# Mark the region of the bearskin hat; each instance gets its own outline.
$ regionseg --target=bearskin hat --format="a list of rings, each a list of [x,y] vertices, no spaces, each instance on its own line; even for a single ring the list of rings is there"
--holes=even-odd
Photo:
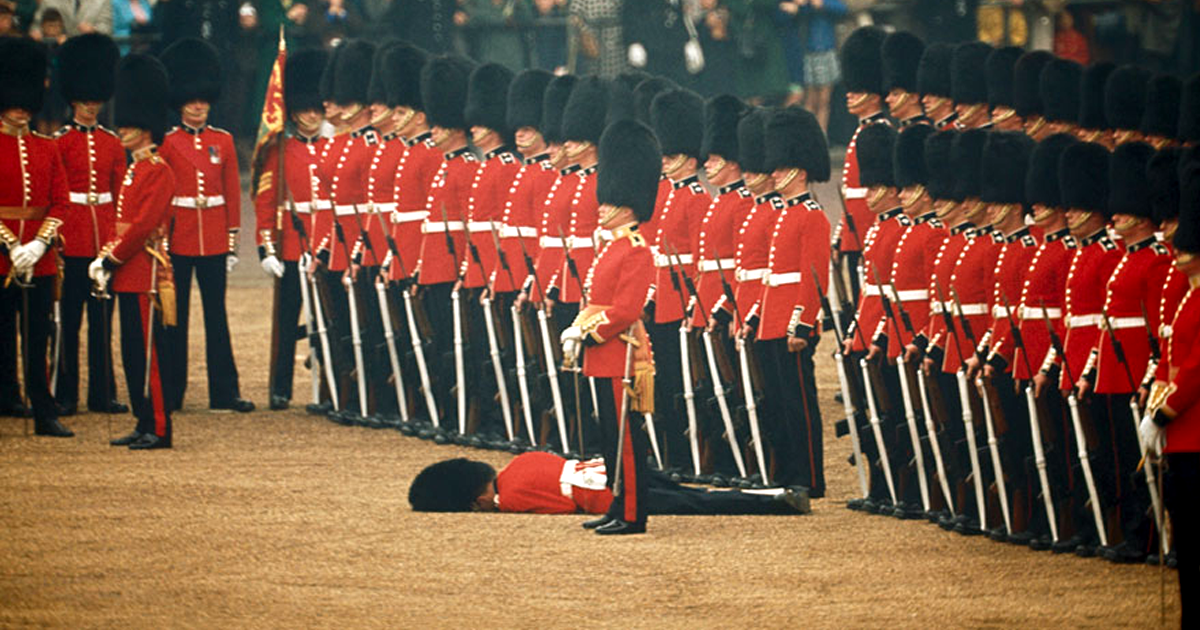
[[[889,124],[872,124],[863,128],[858,134],[855,144],[855,156],[857,160],[860,183],[865,188],[876,186],[894,187],[896,182],[893,162],[897,133]]]
[[[290,55],[286,62],[284,74],[284,106],[289,115],[301,111],[322,109],[322,102],[319,86],[322,71],[327,62],[328,53],[321,49],[305,49]]]
[[[771,111],[762,107],[754,107],[741,118],[737,125],[738,163],[744,172],[757,173],[764,173],[764,159],[765,155],[764,142],[765,125]]]
[[[464,115],[467,125],[472,127],[477,126],[493,130],[508,140],[511,133],[507,126],[507,116],[506,107],[508,90],[515,74],[505,66],[495,63],[486,63],[475,68],[469,78],[466,105]]]
[[[450,129],[466,130],[467,126],[464,116],[470,70],[469,65],[459,58],[449,55],[443,55],[432,58],[422,67],[420,85],[425,114],[430,125]]]
[[[348,105],[353,103],[368,104],[368,94],[376,46],[365,40],[350,40],[340,46],[333,82],[333,100],[340,105]]]
[[[1180,193],[1179,188],[1179,168],[1181,152],[1178,148],[1165,148],[1156,152],[1148,163],[1146,172],[1150,190],[1150,205],[1155,222],[1160,224],[1165,221],[1178,218],[1179,214]]]
[[[578,79],[573,74],[554,77],[547,86],[543,96],[541,120],[539,126],[539,130],[547,143],[559,143],[563,141],[562,131],[563,121],[566,105]]]
[[[1200,160],[1190,160],[1182,165],[1179,173],[1180,195],[1179,223],[1173,239],[1173,243],[1177,251],[1193,253],[1200,253]]]
[[[917,71],[917,79],[918,91],[923,95],[931,95],[948,98],[951,96],[951,69],[953,53],[953,47],[946,43],[938,42],[931,44],[924,49]]]
[[[588,76],[580,79],[575,85],[567,102],[563,115],[562,136],[564,141],[585,141],[597,144],[604,129],[607,106],[607,87],[601,78],[594,76]]]
[[[494,468],[488,464],[463,458],[455,458],[430,465],[421,471],[411,484],[408,497],[412,510],[418,512],[464,512],[471,511],[475,500],[496,476]]]
[[[1177,125],[1177,135],[1179,140],[1186,142],[1200,142],[1200,72],[1188,78],[1183,84],[1181,93],[1179,117]]]
[[[1177,136],[1182,93],[1182,82],[1177,77],[1167,74],[1157,74],[1147,83],[1147,97],[1140,129],[1145,134],[1173,139]]]
[[[1025,181],[1026,202],[1030,205],[1038,204],[1053,208],[1064,208],[1059,186],[1058,165],[1064,150],[1078,141],[1069,133],[1056,133],[1038,143],[1031,153]]]
[[[67,103],[82,102],[106,102],[112,97],[115,78],[115,69],[120,57],[120,51],[111,37],[100,33],[87,33],[70,38],[62,45],[57,58],[59,77],[58,84],[63,98]]]
[[[172,109],[178,110],[188,103],[197,100],[212,104],[220,98],[222,83],[221,65],[217,49],[207,42],[197,38],[186,38],[177,41],[166,48],[160,56],[162,62],[168,73],[170,85],[169,94],[169,102]],[[369,73],[369,57],[367,63]]]
[[[1062,59],[1052,59],[1043,69],[1040,79],[1040,92],[1043,105],[1043,115],[1047,121],[1073,123],[1079,118],[1080,110],[1081,84],[1083,68],[1078,62]]]
[[[413,45],[400,45],[387,50],[384,61],[388,76],[386,103],[389,107],[405,107],[416,110],[422,110],[424,106],[420,84],[420,73],[429,55],[423,50]]]
[[[706,160],[709,155],[716,155],[728,161],[736,162],[739,157],[738,134],[738,122],[746,111],[746,105],[737,97],[729,95],[719,95],[708,100],[704,106],[704,131],[700,157]]]
[[[1145,109],[1147,85],[1150,77],[1149,71],[1138,66],[1125,65],[1117,68],[1110,74],[1105,84],[1104,97],[1105,115],[1109,128],[1123,130],[1139,130]]]
[[[809,182],[826,182],[831,176],[831,167],[827,139],[814,115],[806,110],[798,107],[791,107],[774,112],[768,119],[764,134],[765,153],[764,162],[765,172],[772,172],[781,168],[795,167],[805,170]]]
[[[386,104],[387,98],[387,87],[390,79],[385,62],[387,52],[405,43],[393,39],[382,44],[376,48],[372,59],[371,74],[368,84],[366,103],[377,103]]]
[[[917,73],[925,47],[923,40],[917,36],[907,31],[899,31],[887,35],[882,44],[883,81],[882,90],[885,94],[894,89],[900,89],[915,95],[918,91]]]
[[[643,80],[634,88],[634,97],[636,113],[638,120],[649,126],[652,126],[650,110],[652,102],[659,94],[678,87],[675,83],[663,77],[654,77]]]
[[[926,188],[930,196],[935,199],[954,199],[954,188],[957,169],[952,161],[952,146],[957,132],[952,130],[946,130],[933,132],[925,139],[924,148],[924,161],[927,173],[927,181]]]
[[[1035,143],[1027,134],[1018,131],[1006,132],[995,131],[988,134],[981,161],[981,200],[987,203],[1010,204],[1024,204],[1026,200],[1025,183],[1030,154]]]
[[[607,98],[606,126],[621,120],[637,120],[637,114],[632,91],[624,81],[615,78],[606,81],[607,89],[606,100]]]
[[[897,188],[904,188],[916,185],[924,186],[928,184],[929,178],[929,170],[925,158],[925,140],[936,131],[931,125],[923,124],[916,124],[907,127],[900,131],[895,142],[893,156],[894,180]]]
[[[640,223],[649,221],[653,214],[662,166],[662,153],[654,133],[642,123],[627,119],[613,123],[603,133],[598,146],[598,161],[596,190],[597,200],[600,204],[631,208]]]
[[[1019,116],[1026,117],[1041,115],[1043,111],[1043,106],[1040,77],[1044,68],[1054,57],[1050,52],[1038,50],[1025,53],[1017,61],[1014,67],[1013,90],[1013,103],[1015,111]]]
[[[1148,201],[1151,193],[1147,172],[1148,163],[1155,152],[1152,146],[1144,142],[1134,142],[1120,145],[1115,148],[1109,160],[1109,193],[1108,206],[1110,215],[1123,214],[1152,219],[1153,213]]]
[[[857,29],[851,33],[844,43],[841,50],[841,68],[846,93],[864,93],[884,95],[882,47],[887,35],[883,29],[875,26],[865,26]]]
[[[1084,68],[1080,86],[1080,107],[1078,123],[1080,128],[1094,130],[1104,130],[1110,128],[1105,112],[1105,88],[1109,75],[1117,68],[1114,64],[1107,62],[1097,62]]]
[[[506,122],[508,128],[514,131],[526,127],[537,128],[542,119],[544,96],[548,86],[553,78],[552,74],[542,70],[530,69],[517,74],[509,86],[507,95]]]
[[[148,130],[155,142],[160,142],[167,128],[169,89],[168,76],[164,65],[157,59],[149,55],[133,53],[122,58],[117,67],[114,84],[114,121],[117,128],[127,127]]]
[[[327,56],[325,65],[321,73],[318,84],[318,89],[322,102],[332,102],[334,99],[334,92],[336,71],[337,67],[337,60],[343,48],[340,44],[332,48]]]
[[[699,158],[704,136],[704,104],[702,98],[689,90],[675,89],[659,94],[654,100],[651,106],[651,114],[652,126],[659,139],[664,156],[681,154]]]
[[[33,114],[37,113],[43,105],[47,67],[47,57],[45,48],[40,44],[32,40],[20,38],[0,38],[0,111],[14,107],[24,109]]]
[[[980,72],[985,67],[987,58],[993,50],[991,46],[983,42],[974,41],[959,44],[954,48],[951,64],[951,96],[957,104],[982,104],[988,102],[987,79],[986,72]]]
[[[1077,142],[1064,149],[1058,163],[1058,174],[1061,205],[1064,209],[1075,209],[1107,215],[1109,182],[1109,151],[1101,144],[1090,142]]]
[[[957,167],[955,182],[954,199],[961,201],[967,199],[980,197],[981,189],[981,176],[980,169],[983,150],[987,137],[987,131],[980,129],[972,129],[960,132],[956,135],[952,147],[952,161]]]
[[[1023,53],[1021,48],[1014,46],[1006,46],[994,50],[988,55],[985,67],[988,95],[988,102],[990,107],[1003,106],[1014,108],[1014,66]]]

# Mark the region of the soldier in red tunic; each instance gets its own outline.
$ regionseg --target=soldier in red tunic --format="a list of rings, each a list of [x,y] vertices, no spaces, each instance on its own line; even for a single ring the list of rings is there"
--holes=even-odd
[[[1173,241],[1176,268],[1188,277],[1189,290],[1172,316],[1168,334],[1164,340],[1170,365],[1165,387],[1157,388],[1150,400],[1147,417],[1142,420],[1139,432],[1143,443],[1149,451],[1165,453],[1166,469],[1164,473],[1164,505],[1170,516],[1178,562],[1181,606],[1181,627],[1189,627],[1197,620],[1196,588],[1200,578],[1196,539],[1200,526],[1200,506],[1195,499],[1200,490],[1200,408],[1197,404],[1197,394],[1200,390],[1200,339],[1195,338],[1200,327],[1200,255],[1200,162],[1194,158],[1180,168],[1181,201],[1179,223]]]
[[[183,124],[170,130],[162,140],[161,155],[175,175],[176,191],[171,201],[172,215],[167,237],[178,289],[178,325],[168,331],[174,351],[166,357],[164,368],[169,374],[167,400],[172,410],[181,409],[187,385],[188,341],[191,287],[193,272],[200,287],[204,316],[210,409],[226,409],[242,412],[252,411],[255,405],[241,397],[228,326],[225,300],[227,274],[238,261],[237,251],[241,193],[236,151],[230,132],[207,125],[210,108],[221,93],[220,63],[215,48],[200,39],[183,39],[163,52],[162,58],[170,79],[170,105],[181,114]]]
[[[653,255],[637,227],[651,215],[663,158],[653,133],[646,126],[628,119],[611,124],[599,142],[599,170],[596,196],[601,208],[600,227],[611,231],[613,238],[598,256],[587,277],[587,304],[572,325],[562,332],[564,361],[574,364],[582,347],[584,375],[597,379],[599,415],[603,433],[606,469],[615,471],[608,483],[615,497],[604,516],[583,525],[604,536],[644,533],[647,520],[647,461],[648,439],[638,414],[652,410],[654,361],[641,318],[654,273]]]
[[[289,56],[285,67],[284,88],[284,104],[291,130],[280,140],[284,145],[283,174],[279,172],[279,144],[271,146],[264,155],[255,194],[256,236],[261,267],[269,275],[277,279],[278,309],[272,320],[269,407],[274,410],[287,408],[291,399],[297,328],[301,305],[301,282],[309,282],[306,271],[300,268],[300,260],[311,251],[313,204],[320,196],[316,165],[327,140],[320,135],[324,113],[316,83],[329,55],[322,51],[306,50]],[[303,229],[303,234],[294,226],[297,218]]]
[[[120,310],[122,361],[137,427],[130,434],[113,440],[111,444],[137,450],[172,448],[171,408],[167,396],[170,375],[159,368],[162,349],[170,348],[164,327],[175,323],[174,285],[164,240],[172,211],[172,197],[177,189],[171,167],[158,155],[156,140],[161,140],[166,124],[168,91],[166,70],[156,58],[133,53],[122,60],[117,70],[115,116],[123,147],[131,152],[133,163],[128,167],[117,195],[115,235],[103,245],[99,256],[89,265],[88,274],[102,292],[110,282],[117,295]]]
[[[124,173],[126,158],[117,135],[96,122],[102,104],[111,98],[119,50],[110,37],[94,33],[70,38],[59,53],[60,87],[64,100],[72,105],[74,118],[54,135],[67,170],[70,202],[65,222],[60,229],[63,259],[63,282],[60,305],[62,322],[56,401],[65,414],[75,413],[78,403],[79,371],[79,331],[85,303],[88,311],[88,383],[87,404],[88,410],[115,413],[127,413],[128,407],[116,401],[111,349],[112,311],[110,302],[91,296],[91,283],[87,276],[87,266],[113,234],[115,220],[114,195]]]
[[[5,39],[0,45],[0,70],[7,80],[0,88],[0,169],[5,175],[0,181],[0,274],[0,330],[13,331],[17,316],[21,318],[20,352],[23,359],[25,390],[35,417],[35,432],[39,435],[70,437],[74,434],[58,421],[58,412],[47,382],[47,345],[53,328],[52,315],[57,268],[57,253],[51,249],[66,215],[69,200],[67,175],[57,147],[52,139],[30,131],[29,122],[42,105],[46,70],[46,54],[40,45],[29,40]],[[6,363],[17,357],[18,347],[10,345],[15,338],[5,334],[0,351]],[[8,387],[17,392],[15,379]]]

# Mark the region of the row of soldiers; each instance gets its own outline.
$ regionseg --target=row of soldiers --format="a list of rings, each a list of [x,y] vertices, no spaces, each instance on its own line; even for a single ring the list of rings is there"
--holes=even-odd
[[[1187,80],[1099,62],[1086,68],[1051,55],[972,43],[928,46],[910,33],[864,28],[854,32],[841,51],[850,108],[861,120],[847,153],[841,189],[848,205],[839,237],[862,240],[862,257],[852,272],[857,307],[834,313],[843,347],[837,358],[847,422],[863,498],[850,501],[850,509],[937,522],[947,529],[1041,549],[1136,563],[1177,549],[1181,584],[1194,584],[1198,437],[1193,390],[1200,241],[1200,74]]]

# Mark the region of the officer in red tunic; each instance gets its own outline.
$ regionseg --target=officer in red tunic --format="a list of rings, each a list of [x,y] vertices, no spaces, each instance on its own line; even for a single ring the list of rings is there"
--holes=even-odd
[[[115,118],[123,148],[131,152],[132,159],[117,194],[115,234],[103,245],[99,256],[89,265],[88,274],[102,292],[110,282],[118,297],[120,312],[122,361],[136,424],[132,433],[114,440],[110,444],[137,450],[172,448],[171,408],[167,396],[170,375],[160,368],[160,354],[170,346],[163,327],[174,323],[174,288],[164,237],[172,212],[172,196],[178,191],[170,165],[157,153],[156,140],[161,140],[166,124],[168,92],[166,70],[157,59],[136,53],[123,58],[117,70]]]
[[[645,533],[647,518],[647,463],[648,439],[638,414],[654,409],[649,379],[654,379],[654,359],[641,319],[647,295],[654,278],[654,257],[638,229],[639,223],[648,219],[652,213],[663,158],[653,133],[645,126],[629,119],[612,123],[599,142],[599,170],[596,194],[600,207],[599,227],[611,231],[613,238],[599,254],[587,277],[587,306],[562,334],[564,361],[574,364],[583,345],[583,373],[597,380],[599,415],[604,436],[606,469],[615,471],[609,483],[615,497],[604,517],[583,524],[601,536]]]
[[[1179,224],[1173,240],[1176,268],[1188,277],[1189,290],[1171,318],[1169,334],[1164,341],[1170,365],[1167,384],[1152,394],[1147,416],[1153,419],[1143,419],[1139,431],[1142,442],[1151,452],[1165,453],[1164,505],[1170,516],[1178,562],[1181,606],[1181,627],[1189,627],[1197,621],[1196,588],[1200,581],[1196,536],[1200,528],[1200,505],[1194,500],[1200,489],[1200,409],[1197,403],[1197,394],[1200,390],[1200,339],[1196,338],[1200,325],[1200,252],[1200,161],[1194,159],[1180,168],[1181,202]]]
[[[236,151],[231,133],[206,124],[211,106],[219,98],[221,87],[220,64],[215,48],[199,39],[183,39],[161,54],[170,79],[170,105],[181,114],[183,124],[170,130],[162,140],[161,155],[175,175],[176,190],[173,197],[168,239],[178,294],[178,324],[168,332],[173,350],[163,368],[169,373],[167,399],[172,410],[181,409],[187,385],[188,341],[191,285],[193,272],[199,285],[204,315],[210,409],[226,409],[242,412],[253,411],[253,403],[241,398],[228,327],[225,300],[227,273],[236,265],[241,193]]]
[[[291,129],[282,140],[284,148],[283,175],[279,171],[278,145],[272,145],[264,155],[255,195],[256,233],[260,263],[265,273],[277,279],[278,309],[272,320],[269,405],[272,410],[285,409],[290,404],[301,301],[300,282],[309,282],[306,271],[300,268],[301,258],[310,252],[313,229],[312,214],[314,201],[319,198],[319,181],[314,171],[326,140],[320,133],[324,113],[316,83],[329,55],[319,50],[304,50],[289,56],[285,67],[284,84],[284,104]],[[295,219],[303,226],[303,235],[295,228]]]
[[[890,115],[902,127],[920,123],[932,124],[931,120],[925,115],[918,91],[918,69],[925,47],[924,43],[918,36],[906,31],[898,31],[888,35],[883,42],[881,50],[883,79],[882,86]]]
[[[109,302],[91,296],[91,283],[87,276],[87,266],[112,235],[115,220],[114,195],[124,173],[126,158],[116,134],[96,123],[101,106],[111,98],[119,50],[109,36],[93,33],[70,38],[59,53],[60,88],[64,100],[72,105],[74,116],[72,121],[57,132],[55,138],[67,170],[70,201],[66,220],[60,230],[63,260],[63,282],[60,305],[62,322],[56,400],[65,414],[75,413],[78,403],[79,369],[79,331],[85,303],[88,311],[88,382],[87,406],[89,410],[113,413],[127,413],[128,407],[117,402],[111,351],[112,310]]]
[[[866,243],[866,232],[870,228],[873,217],[866,204],[867,186],[862,185],[858,156],[858,137],[867,126],[888,121],[883,111],[884,93],[882,70],[882,45],[886,35],[882,29],[875,27],[862,27],[853,32],[843,45],[840,52],[848,111],[859,119],[859,123],[847,147],[842,172],[840,189],[845,212],[836,229],[835,237],[840,267],[837,275],[848,277],[848,291],[844,293],[856,300],[860,293],[859,278],[856,272]]]
[[[58,149],[52,139],[30,131],[29,122],[42,106],[47,55],[38,43],[19,39],[5,39],[0,45],[0,70],[7,79],[0,87],[0,169],[5,175],[0,181],[0,273],[0,330],[13,331],[18,314],[22,318],[20,346],[11,345],[14,338],[6,335],[0,353],[14,359],[21,352],[25,387],[35,419],[35,432],[39,435],[70,438],[74,434],[58,421],[58,411],[48,386],[46,358],[53,325],[52,315],[57,267],[57,253],[51,250],[68,210],[68,179]],[[9,387],[16,393],[15,380]]]

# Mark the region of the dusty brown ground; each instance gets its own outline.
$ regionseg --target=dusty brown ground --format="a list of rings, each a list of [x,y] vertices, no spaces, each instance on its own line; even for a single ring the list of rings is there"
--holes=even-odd
[[[70,441],[22,437],[23,420],[0,417],[0,624],[7,626],[78,626],[701,627],[1016,627],[1143,627],[1159,625],[1160,569],[1049,555],[945,532],[932,525],[849,512],[842,504],[856,492],[847,439],[833,440],[835,373],[827,356],[820,359],[829,494],[807,517],[655,517],[646,536],[605,539],[583,532],[579,517],[486,514],[430,515],[410,513],[405,499],[410,478],[427,463],[464,454],[502,466],[507,455],[434,445],[391,432],[337,426],[297,410],[240,415],[208,413],[198,295],[193,295],[192,370],[186,409],[175,417],[175,450],[143,453],[108,447],[107,438],[132,428],[131,418],[85,415],[66,419],[78,436]],[[245,245],[246,258],[233,276],[228,299],[243,393],[265,408],[269,287]],[[1167,626],[1178,626],[1176,574],[1166,572]],[[308,402],[307,371],[297,371],[296,403]]]

